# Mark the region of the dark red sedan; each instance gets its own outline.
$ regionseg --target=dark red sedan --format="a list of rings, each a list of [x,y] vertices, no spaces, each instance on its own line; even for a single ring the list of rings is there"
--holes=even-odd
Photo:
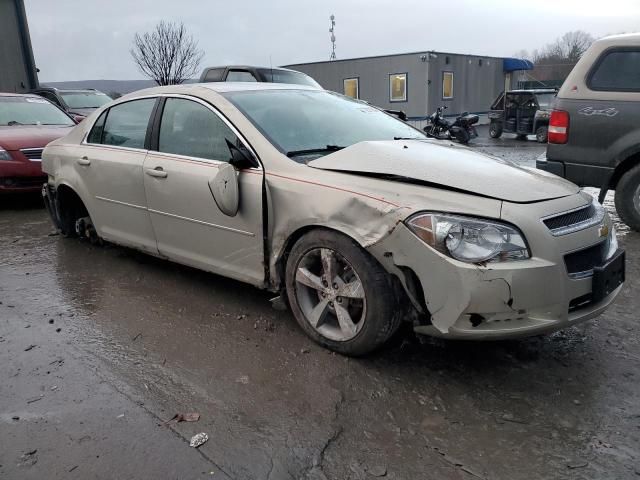
[[[43,173],[41,167],[41,155],[44,148],[48,143],[67,134],[75,123],[70,117],[48,101],[36,95],[24,94],[0,93],[0,193],[19,192],[36,192],[40,190],[47,177]]]

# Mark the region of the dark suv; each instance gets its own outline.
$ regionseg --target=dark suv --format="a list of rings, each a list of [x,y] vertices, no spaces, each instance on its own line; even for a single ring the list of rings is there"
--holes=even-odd
[[[94,89],[59,89],[51,87],[41,87],[31,92],[47,99],[59,107],[78,121],[80,121],[91,113],[96,109],[112,100],[109,96],[104,93]]]
[[[219,66],[206,68],[202,73],[199,80],[201,83],[208,82],[265,82],[307,85],[321,89],[322,87],[311,77],[301,72],[289,69],[251,66]]]
[[[603,201],[608,189],[615,189],[615,207],[621,219],[634,230],[640,231],[640,34],[627,34],[603,38],[594,43],[575,66],[559,90],[549,122],[548,146],[545,158],[537,160],[538,168],[554,173],[582,186],[601,187],[599,201]]]

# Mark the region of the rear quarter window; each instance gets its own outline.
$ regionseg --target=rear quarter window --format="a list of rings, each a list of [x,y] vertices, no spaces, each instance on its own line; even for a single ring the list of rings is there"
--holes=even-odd
[[[604,52],[593,67],[589,75],[587,84],[590,90],[603,91],[640,92],[640,49],[615,49]]]

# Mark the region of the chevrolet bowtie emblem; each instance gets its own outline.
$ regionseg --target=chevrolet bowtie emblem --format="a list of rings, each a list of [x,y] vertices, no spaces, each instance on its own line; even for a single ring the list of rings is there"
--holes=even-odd
[[[607,237],[609,233],[609,229],[608,225],[604,225],[600,227],[599,232],[599,236],[602,237]]]

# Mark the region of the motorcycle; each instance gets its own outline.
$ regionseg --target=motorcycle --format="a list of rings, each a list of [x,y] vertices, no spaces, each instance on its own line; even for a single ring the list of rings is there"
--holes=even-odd
[[[452,124],[443,117],[443,110],[447,108],[445,105],[437,108],[435,112],[429,117],[429,124],[423,129],[429,138],[455,140],[462,144],[467,144],[472,138],[476,138],[478,135],[474,124],[478,123],[479,119],[478,115],[473,115],[466,112],[457,117]]]

